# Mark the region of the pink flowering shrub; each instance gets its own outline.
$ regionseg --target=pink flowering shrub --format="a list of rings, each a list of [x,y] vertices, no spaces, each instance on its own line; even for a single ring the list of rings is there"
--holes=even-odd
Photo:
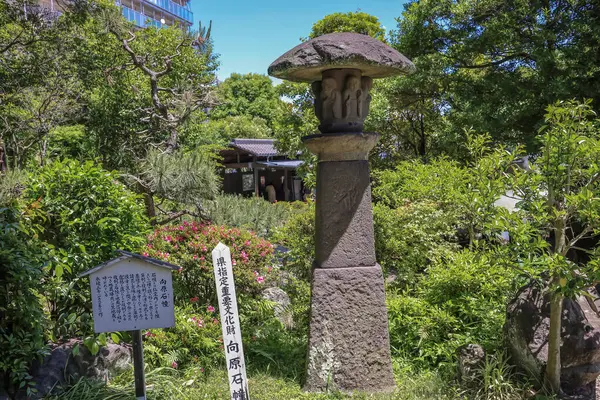
[[[249,295],[255,297],[268,285],[276,279],[272,266],[273,262],[273,247],[271,243],[249,231],[241,229],[218,226],[196,222],[184,222],[180,225],[164,226],[154,231],[148,238],[148,242],[144,251],[144,255],[163,260],[181,267],[179,273],[174,273],[174,287],[176,302],[181,305],[195,303],[202,305],[217,304],[212,259],[212,251],[220,241],[231,249],[234,278],[238,295]]]

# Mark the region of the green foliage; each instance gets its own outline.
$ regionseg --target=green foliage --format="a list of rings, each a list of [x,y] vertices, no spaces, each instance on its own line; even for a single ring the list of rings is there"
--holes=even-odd
[[[484,364],[481,368],[480,374],[481,376],[479,384],[479,388],[473,397],[477,400],[498,400],[523,399],[524,389],[514,384],[517,380],[517,375],[515,372],[515,367],[509,364],[507,356],[500,352],[495,354],[487,355]]]
[[[448,387],[448,383],[433,373],[403,374],[397,377],[399,388],[392,394],[338,393],[309,393],[302,391],[301,386],[297,381],[279,378],[263,373],[249,374],[249,389],[251,398],[261,400],[285,399],[296,400],[337,400],[346,399],[369,400],[456,400],[464,398]],[[169,368],[157,368],[146,371],[146,376],[148,391],[147,395],[149,400],[162,400],[166,399],[193,400],[201,398],[225,400],[230,398],[228,377],[224,371],[206,374],[198,368],[192,368],[182,371]],[[108,386],[103,382],[83,378],[77,382],[65,393],[50,398],[49,400],[124,400],[134,398],[133,372],[128,372],[112,380]]]
[[[149,330],[144,335],[144,351],[146,361],[151,365],[157,367],[168,367],[176,369],[184,369],[190,366],[194,366],[208,370],[223,365],[224,360],[222,347],[221,326],[218,318],[218,309],[201,307],[189,303],[181,307],[176,307],[176,320],[174,328]]]
[[[236,138],[268,138],[272,137],[272,131],[263,118],[244,115],[236,115],[215,119],[211,119],[207,121],[199,118],[188,125],[185,130],[183,140],[184,145],[188,148],[193,149],[199,146],[218,146],[223,148],[228,146],[231,141]]]
[[[29,383],[31,377],[28,372],[31,362],[36,359],[40,359],[46,352],[46,345],[43,331],[45,318],[40,300],[38,296],[39,282],[42,276],[43,257],[40,253],[40,247],[38,243],[27,236],[19,222],[17,209],[11,204],[0,204],[0,273],[0,338],[0,375],[5,376],[9,385],[8,390],[14,394],[16,390],[25,388],[29,396],[35,392],[35,387]]]
[[[447,106],[435,92],[443,90],[438,78],[435,74],[417,74],[395,78],[389,78],[375,81],[371,94],[372,98],[369,115],[365,121],[365,131],[374,131],[381,134],[381,138],[371,155],[372,166],[377,169],[392,168],[400,161],[418,158],[425,160],[445,155],[453,158],[462,157],[464,137],[461,130],[453,130],[444,112]],[[413,59],[419,72],[421,62],[429,63],[433,60]]]
[[[203,108],[211,105],[210,94],[215,78],[217,60],[210,47],[201,50],[195,45],[196,39],[191,31],[183,30],[176,26],[158,29],[153,28],[134,31],[134,39],[118,24],[110,28],[112,33],[101,39],[107,41],[108,50],[101,52],[106,65],[100,70],[105,72],[103,79],[96,80],[89,86],[89,119],[86,124],[88,132],[96,144],[96,153],[109,168],[119,168],[133,173],[137,172],[139,161],[147,156],[149,149],[174,150],[180,144],[179,135],[183,135],[188,121],[204,118]],[[145,67],[157,72],[168,71],[159,75],[154,85],[141,68],[131,68],[131,54],[124,48],[123,39],[132,39],[128,42],[129,50],[145,63]],[[114,22],[114,16],[99,18],[106,26]],[[152,85],[162,88],[153,94]],[[89,49],[94,55],[97,50]]]
[[[276,272],[272,267],[273,245],[267,241],[258,237],[252,232],[236,228],[203,224],[195,222],[184,222],[180,226],[165,226],[156,230],[149,236],[145,254],[167,261],[181,267],[181,271],[174,276],[174,291],[176,302],[181,305],[186,304],[192,299],[206,305],[216,304],[216,296],[211,252],[214,248],[220,242],[230,247],[236,286],[238,295],[245,295],[257,296],[266,284],[275,279]]]
[[[261,198],[252,197],[248,198],[235,195],[228,195],[224,194],[216,197],[214,201],[205,203],[203,207],[209,219],[216,225],[223,225],[247,229],[254,232],[258,235],[264,237],[269,237],[277,227],[284,225],[291,217],[297,213],[302,213],[306,206],[303,202],[280,202],[273,204],[265,201]]]
[[[74,159],[83,159],[87,154],[91,145],[88,141],[85,135],[85,125],[73,125],[71,126],[59,126],[50,131],[49,135],[48,148],[49,146],[48,157],[51,159],[61,159],[65,158]]]
[[[455,162],[444,159],[433,160],[427,164],[420,162],[401,162],[394,171],[386,170],[375,173],[374,200],[394,208],[410,202],[433,201],[439,209],[445,212],[446,222],[464,230],[468,235],[468,243],[471,248],[484,235],[489,238],[499,231],[497,226],[492,227],[495,218],[499,211],[495,203],[508,191],[508,181],[507,174],[512,168],[511,164],[515,159],[515,153],[509,151],[503,146],[497,146],[493,149],[488,135],[476,136],[467,131],[467,148],[470,159],[463,168]]]
[[[445,158],[435,159],[428,163],[416,161],[399,162],[394,170],[383,170],[374,172],[373,198],[375,202],[381,203],[392,208],[397,208],[407,203],[426,201],[439,203],[447,210],[452,206],[457,191],[464,182],[467,172],[457,162]]]
[[[141,179],[136,182],[145,187],[144,191],[152,193],[162,199],[168,199],[184,205],[201,205],[203,200],[214,198],[219,191],[220,179],[216,171],[216,164],[211,155],[200,151],[165,153],[154,150],[149,153],[142,163],[140,175]]]
[[[409,203],[395,209],[391,209],[381,204],[375,204],[374,209],[375,243],[377,258],[384,271],[385,275],[395,275],[394,285],[409,285],[414,282],[417,274],[422,274],[430,262],[441,258],[445,255],[458,249],[455,224],[457,219],[442,209],[436,203],[423,201],[414,203]]]
[[[546,105],[561,99],[590,97],[598,100],[600,32],[595,8],[586,0],[567,2],[556,0],[535,3],[525,0],[510,2],[499,0],[482,1],[426,0],[407,3],[392,39],[394,46],[416,64],[418,72],[403,79],[402,90],[393,100],[401,101],[401,93],[409,101],[422,101],[429,111],[421,113],[428,120],[427,135],[448,135],[449,143],[467,127],[472,127],[479,132],[489,132],[494,139],[507,145],[519,143],[526,144],[529,152],[536,150],[535,138],[544,118]],[[441,130],[436,127],[436,121],[442,117],[449,125],[441,124]]]
[[[385,30],[382,26],[378,18],[365,12],[356,11],[358,12],[336,13],[330,14],[313,24],[312,29],[309,35],[310,39],[326,34],[340,32],[352,32],[367,35],[385,42]]]
[[[287,329],[275,316],[272,302],[261,299],[253,299],[247,296],[243,296],[239,299],[240,315],[240,321],[243,337],[245,355],[248,367],[252,371],[268,371],[271,375],[295,379],[299,379],[304,373],[306,355],[307,333],[307,325],[301,325],[294,329]],[[295,299],[296,305],[303,300],[308,305],[309,297]],[[304,318],[293,322],[306,324],[308,320]]]
[[[298,176],[302,177],[305,185],[311,188],[316,187],[316,183],[315,171],[313,167],[316,163],[316,158],[306,147],[301,140],[302,137],[316,133],[319,123],[315,115],[313,103],[314,98],[309,84],[285,81],[276,87],[278,94],[288,101],[284,106],[284,111],[276,121],[275,133],[276,143],[278,150],[286,154],[292,159],[299,158],[305,162],[297,171]]]
[[[495,350],[501,346],[502,327],[505,319],[505,305],[518,286],[517,272],[495,261],[493,255],[465,250],[453,254],[435,262],[419,280],[411,292],[396,292],[388,295],[388,306],[390,322],[390,335],[392,347],[397,354],[407,357],[411,357],[425,367],[442,366],[449,373],[453,372],[456,349],[461,345],[471,343],[478,343],[488,350]]]
[[[513,213],[503,213],[497,216],[494,224],[510,233],[511,241],[520,244],[511,249],[502,248],[496,249],[533,278],[553,276],[553,289],[567,296],[574,296],[584,287],[597,280],[598,254],[597,236],[600,231],[600,164],[597,156],[600,151],[599,122],[588,103],[566,102],[549,107],[545,127],[540,138],[541,146],[538,158],[530,160],[530,171],[515,170],[510,180],[510,187],[521,200]]]
[[[315,210],[314,203],[309,203],[309,206],[305,212],[295,215],[288,220],[286,224],[279,228],[274,234],[273,241],[285,247],[290,250],[283,256],[285,269],[291,272],[297,277],[308,282],[314,258],[314,228]]]
[[[234,73],[217,87],[217,95],[219,104],[210,111],[211,119],[220,119],[230,116],[247,116],[251,118],[260,118],[265,121],[268,127],[272,129],[274,125],[275,120],[281,112],[283,104],[270,78],[265,75],[251,73],[245,75]]]
[[[19,170],[17,169],[8,171],[0,176],[0,206],[5,206],[10,204],[19,197],[24,188],[27,174],[25,171]]]
[[[30,174],[23,197],[26,208],[24,215],[26,227],[43,243],[43,252],[49,256],[50,262],[46,268],[43,285],[52,325],[51,329],[54,339],[69,335],[83,335],[90,329],[91,319],[89,297],[89,284],[87,280],[78,278],[78,274],[113,257],[116,249],[134,250],[144,244],[144,236],[148,229],[148,224],[137,196],[130,192],[118,182],[116,173],[107,172],[91,162],[81,163],[67,160],[50,164]]]
[[[94,2],[94,8],[87,2],[63,5],[60,18],[41,7],[35,7],[28,1],[5,2],[0,10],[0,20],[7,22],[0,24],[0,49],[3,62],[0,66],[0,127],[0,138],[6,145],[9,168],[22,168],[32,162],[44,163],[47,156],[50,135],[53,129],[62,125],[75,125],[80,123],[82,114],[87,111],[83,106],[88,94],[88,85],[94,78],[103,77],[103,72],[109,63],[119,62],[117,58],[102,53],[115,49],[116,41],[111,45],[105,41],[99,25],[91,16],[92,12],[102,13],[108,9],[116,10],[115,6],[106,1]]]

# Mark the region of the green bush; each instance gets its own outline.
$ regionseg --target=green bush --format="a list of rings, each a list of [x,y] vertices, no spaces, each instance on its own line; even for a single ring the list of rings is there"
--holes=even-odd
[[[174,294],[177,303],[181,305],[186,304],[192,299],[197,299],[200,303],[208,305],[216,303],[216,293],[211,253],[220,241],[230,248],[231,252],[236,288],[238,295],[245,295],[257,296],[268,283],[276,280],[276,269],[273,269],[273,246],[267,240],[260,238],[252,232],[242,229],[191,222],[184,222],[180,225],[166,226],[157,229],[149,236],[145,254],[172,263],[181,267],[180,272],[175,274],[174,283]]]
[[[249,198],[235,195],[219,195],[212,201],[208,201],[203,204],[204,210],[214,225],[223,225],[247,229],[256,232],[257,235],[264,237],[269,237],[277,227],[284,225],[290,217],[297,213],[302,212],[306,207],[305,203],[299,202],[280,202],[272,204],[260,198],[253,197]]]
[[[272,375],[296,379],[304,374],[307,347],[308,315],[308,307],[298,309],[299,304],[309,305],[309,296],[303,297],[296,291],[290,291],[290,286],[283,287],[288,293],[292,302],[291,310],[294,320],[294,327],[285,327],[275,316],[272,302],[261,299],[254,299],[244,296],[239,300],[240,314],[240,321],[245,349],[246,361],[251,371],[267,371]],[[299,318],[297,313],[299,309],[302,313]]]
[[[397,275],[397,284],[413,282],[416,274],[421,273],[433,259],[438,258],[447,253],[458,249],[455,231],[455,222],[453,218],[431,202],[407,203],[397,209],[391,209],[382,204],[375,204],[374,209],[375,243],[377,260],[382,266],[385,273]],[[314,257],[314,204],[310,203],[306,210],[291,217],[285,225],[276,230],[272,240],[290,250],[284,256],[285,269],[293,273],[296,277],[308,281]]]
[[[17,209],[11,205],[3,208],[0,204],[0,283],[0,351],[0,376],[4,375],[9,382],[8,390],[13,393],[18,389],[26,387],[28,394],[34,392],[35,388],[28,383],[31,377],[28,373],[29,366],[34,359],[42,357],[46,352],[43,328],[46,321],[38,295],[39,284],[42,274],[42,267],[43,261],[40,256],[40,249],[37,242],[27,237],[19,223]]]
[[[44,294],[51,319],[51,338],[56,341],[62,337],[83,336],[91,331],[91,306],[88,280],[78,278],[78,274],[115,256],[115,249],[135,250],[144,244],[149,225],[139,198],[118,182],[116,173],[106,171],[90,162],[83,163],[67,160],[50,164],[30,174],[22,199],[25,204],[24,220],[26,225],[43,243],[43,253],[48,255],[50,260],[42,282]]]
[[[314,203],[310,202],[304,212],[299,213],[291,217],[286,224],[277,229],[273,236],[273,241],[285,247],[289,250],[283,257],[284,261],[284,268],[292,273],[298,278],[308,282],[314,256],[314,239],[315,233],[314,229],[315,210]]]
[[[374,202],[383,204],[394,209],[404,206],[406,202],[415,202],[424,201],[442,204],[447,209],[451,209],[453,204],[456,200],[457,191],[465,185],[467,171],[454,161],[443,159],[438,159],[426,164],[419,161],[407,161],[398,163],[394,170],[373,171],[373,198]]]
[[[421,277],[413,291],[402,293],[391,293],[388,298],[390,325],[390,335],[393,347],[399,354],[413,356],[425,366],[432,367],[440,364],[453,366],[456,349],[461,345],[471,343],[481,344],[487,351],[497,351],[502,343],[502,329],[505,319],[506,304],[519,286],[518,273],[486,253],[465,250],[460,252],[453,253],[433,263]]]
[[[423,299],[400,292],[388,292],[387,298],[390,340],[393,356],[409,359],[420,367],[430,367],[443,362],[448,363],[452,358],[452,351],[462,343],[459,338],[454,337],[456,328],[460,325],[460,321],[439,307],[430,304]]]
[[[73,125],[69,126],[59,126],[52,129],[49,135],[49,141],[48,145],[49,149],[49,159],[60,159],[64,158],[79,159],[90,154],[91,145],[85,133],[85,126],[81,125]]]
[[[176,321],[174,327],[166,329],[157,329],[146,331],[143,335],[145,342],[144,347],[145,359],[147,363],[155,367],[167,367],[179,369],[195,366],[208,370],[224,363],[224,353],[222,349],[221,325],[218,319],[218,310],[213,307],[199,307],[192,302],[182,307],[177,306],[175,312]]]
[[[413,284],[418,274],[422,273],[431,262],[451,252],[458,250],[455,226],[456,222],[454,218],[443,210],[435,203],[423,201],[414,203],[408,202],[396,209],[391,209],[382,204],[375,204],[374,209],[375,243],[377,258],[386,275],[392,274],[396,276],[395,285],[402,285]]]

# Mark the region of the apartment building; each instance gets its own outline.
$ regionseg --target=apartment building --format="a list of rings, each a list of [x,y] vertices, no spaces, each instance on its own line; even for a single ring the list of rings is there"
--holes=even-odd
[[[193,25],[193,14],[190,8],[190,0],[115,0],[116,5],[120,7],[123,15],[127,20],[132,22],[138,27],[157,26],[155,27],[171,26],[176,24],[186,29]],[[53,12],[60,13],[62,0],[40,0],[40,4],[45,8]]]
[[[138,27],[155,26],[157,27],[170,26],[177,24],[186,28],[193,25],[193,14],[190,9],[190,0],[116,0],[116,4],[120,6],[123,16],[128,20],[132,22]]]

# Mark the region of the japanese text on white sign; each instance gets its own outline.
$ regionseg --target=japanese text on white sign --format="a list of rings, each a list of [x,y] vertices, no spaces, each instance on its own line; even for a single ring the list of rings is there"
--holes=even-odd
[[[92,297],[95,332],[127,331],[154,328],[161,328],[174,326],[174,315],[172,281],[171,271],[158,267],[146,264],[139,260],[129,259],[91,274],[90,278]]]
[[[230,388],[231,400],[249,400],[248,388],[246,374],[238,311],[230,250],[228,247],[221,243],[219,243],[212,252],[214,271],[221,319],[223,338]]]

